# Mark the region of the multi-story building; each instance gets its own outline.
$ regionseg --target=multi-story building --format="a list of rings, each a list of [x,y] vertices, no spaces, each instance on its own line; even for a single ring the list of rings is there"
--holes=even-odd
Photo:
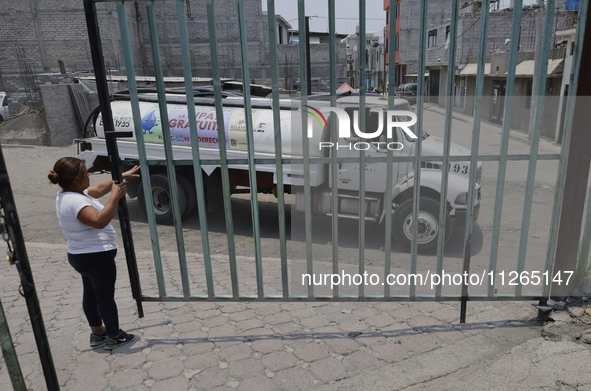
[[[380,41],[380,35],[373,32],[366,32],[365,44],[366,78],[366,83],[365,88],[368,90],[383,88],[384,62],[385,52],[384,43]],[[356,25],[356,34],[351,34],[342,40],[342,43],[346,45],[347,51],[347,74],[351,81],[351,85],[355,88],[359,88],[359,52],[360,48],[359,39],[359,25]]]
[[[512,26],[513,8],[499,9],[499,3],[491,0],[487,35],[485,77],[483,96],[483,118],[501,124],[506,81],[508,54]],[[469,114],[473,113],[476,75],[476,59],[480,50],[480,40],[481,2],[473,2],[464,4],[459,10],[453,83],[454,105]],[[449,67],[449,42],[451,23],[449,9],[451,1],[446,0],[436,1],[431,0],[428,6],[425,67],[425,93],[429,102],[445,105],[447,97],[447,75]],[[418,81],[417,67],[418,61],[420,3],[403,0],[396,0],[396,9],[386,4],[386,10],[396,13],[396,51],[394,56],[388,56],[386,61],[395,59],[397,84]],[[513,115],[511,127],[526,130],[529,125],[529,114],[533,79],[537,16],[538,6],[527,6],[522,9],[515,96],[520,115]],[[559,96],[560,88],[555,88],[562,76],[565,50],[552,50],[549,64],[547,96]],[[576,7],[571,3],[559,0],[556,4],[553,32],[570,27],[576,20]],[[553,120],[543,124],[542,134],[559,140],[559,132],[555,132]],[[552,47],[557,46],[562,38],[553,34]],[[559,105],[555,103],[544,114],[549,116]]]
[[[395,84],[398,85],[411,81],[408,76],[416,78],[418,67],[419,30],[420,14],[420,6],[421,2],[410,0],[384,0],[384,9],[387,13],[386,38],[386,67],[392,59],[395,63]],[[449,19],[449,10],[451,6],[451,0],[430,0],[428,4],[427,19],[429,24],[433,25]],[[390,28],[389,21],[391,12],[393,12],[396,23],[394,36],[390,37]],[[393,56],[388,53],[390,39],[394,39],[394,51]],[[431,35],[428,41],[428,46],[436,43],[438,37]],[[440,36],[439,42],[443,42],[443,37]]]

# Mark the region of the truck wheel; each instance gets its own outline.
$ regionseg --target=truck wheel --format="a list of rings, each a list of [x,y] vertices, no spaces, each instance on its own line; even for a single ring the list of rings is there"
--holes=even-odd
[[[190,214],[196,209],[197,205],[197,200],[196,189],[192,182],[182,174],[177,173],[177,182],[180,184],[179,189],[182,189],[184,191],[187,201],[187,208],[183,216],[186,216]]]
[[[168,176],[165,174],[155,174],[150,176],[152,199],[157,224],[172,224],[174,221],[173,217],[171,196]],[[181,216],[185,215],[188,205],[187,196],[181,185],[177,186]],[[141,209],[146,215],[146,205],[143,188],[140,188],[138,195],[138,201]]]
[[[434,253],[437,249],[439,230],[439,202],[431,198],[421,197],[420,202],[418,234],[418,251],[422,253]],[[404,251],[410,252],[411,248],[412,232],[412,221],[413,199],[408,199],[398,206],[394,213],[393,217],[392,238]],[[446,238],[446,242],[451,236],[451,220],[449,216],[446,216],[445,228]]]

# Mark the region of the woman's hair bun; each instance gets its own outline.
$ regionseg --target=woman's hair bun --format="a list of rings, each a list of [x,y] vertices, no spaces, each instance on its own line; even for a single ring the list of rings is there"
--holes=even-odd
[[[49,172],[48,177],[48,178],[52,184],[58,184],[59,182],[59,175],[53,170]]]

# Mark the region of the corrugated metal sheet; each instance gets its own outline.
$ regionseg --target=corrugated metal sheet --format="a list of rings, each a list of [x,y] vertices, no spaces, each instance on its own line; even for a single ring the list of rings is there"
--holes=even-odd
[[[80,128],[82,130],[83,126],[91,111],[90,105],[87,97],[85,93],[82,85],[78,84],[70,84],[68,86],[77,117]]]

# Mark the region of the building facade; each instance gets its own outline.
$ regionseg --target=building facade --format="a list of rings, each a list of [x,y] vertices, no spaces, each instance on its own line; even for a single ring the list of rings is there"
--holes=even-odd
[[[366,32],[365,43],[365,61],[366,79],[365,90],[383,89],[385,46],[383,42],[380,42],[380,35],[373,32]],[[342,41],[346,48],[347,52],[347,75],[351,80],[350,85],[355,88],[360,88],[359,71],[360,46],[359,39],[359,25],[356,25],[356,34],[351,34],[345,37]]]

